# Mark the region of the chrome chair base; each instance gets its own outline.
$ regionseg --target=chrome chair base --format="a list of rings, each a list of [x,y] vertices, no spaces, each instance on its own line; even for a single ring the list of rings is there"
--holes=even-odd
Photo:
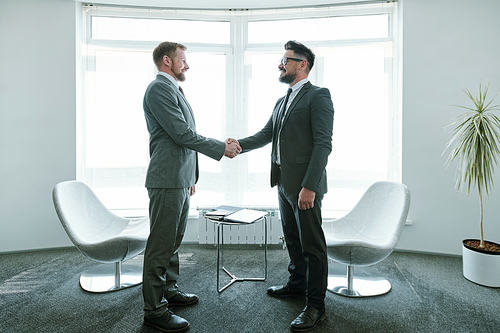
[[[142,256],[138,256],[138,257],[130,259],[125,262],[109,263],[103,264],[84,271],[80,277],[80,286],[85,290],[89,292],[99,293],[115,291],[131,287],[142,283],[143,265],[143,260]]]
[[[356,276],[354,276],[354,266],[347,266],[347,273],[342,274],[335,271],[329,273],[327,290],[339,295],[349,297],[364,297],[381,295],[387,293],[391,290],[391,285],[389,281],[382,277],[378,276],[372,268],[368,267],[362,267],[364,268],[357,267]]]

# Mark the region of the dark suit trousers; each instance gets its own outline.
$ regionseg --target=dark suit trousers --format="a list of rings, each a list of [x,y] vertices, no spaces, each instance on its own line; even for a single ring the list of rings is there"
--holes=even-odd
[[[190,194],[190,188],[172,189],[158,188],[160,189],[147,188],[150,200],[149,208],[150,222],[150,234],[148,238],[144,255],[143,282],[144,312],[146,317],[158,317],[166,312],[168,304],[166,299],[176,294],[177,290],[177,279],[179,275],[179,260],[178,249],[183,238],[187,222],[189,208]]]
[[[290,276],[287,284],[292,289],[307,290],[307,298],[306,305],[318,308],[323,308],[327,285],[328,273],[328,267],[326,245],[325,237],[322,228],[321,207],[322,195],[316,195],[313,208],[301,211],[298,207],[298,195],[291,195],[284,190],[279,182],[278,187],[279,202],[282,224],[286,243],[290,259],[288,269]]]

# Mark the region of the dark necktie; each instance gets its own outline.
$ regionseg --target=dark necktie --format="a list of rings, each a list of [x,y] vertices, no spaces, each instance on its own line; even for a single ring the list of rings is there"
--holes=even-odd
[[[290,94],[291,94],[292,90],[290,87],[288,90],[282,106],[277,116],[275,125],[274,129],[273,144],[273,150],[272,154],[273,156],[273,160],[276,164],[280,165],[279,148],[279,134],[281,130],[282,121],[285,113]]]
[[[275,132],[276,130],[276,134],[278,134],[282,124],[283,119],[286,109],[287,104],[289,99],[290,93],[291,95],[292,90],[290,87],[287,92],[287,94],[284,100],[284,102],[277,117]]]
[[[285,116],[286,106],[288,103],[288,97],[289,99],[291,92],[292,94],[292,88],[289,88],[286,94],[285,100],[283,103],[283,107],[282,107],[280,112],[278,115],[278,128],[281,128],[281,125],[283,121],[283,117]]]
[[[179,86],[179,89],[181,93],[185,96],[183,90],[181,86]]]

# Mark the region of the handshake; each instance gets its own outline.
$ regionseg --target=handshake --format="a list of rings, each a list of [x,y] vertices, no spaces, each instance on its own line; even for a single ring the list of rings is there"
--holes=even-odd
[[[225,156],[232,159],[232,158],[236,157],[240,152],[241,154],[242,149],[237,140],[232,138],[228,138],[225,142],[225,151],[224,156]]]

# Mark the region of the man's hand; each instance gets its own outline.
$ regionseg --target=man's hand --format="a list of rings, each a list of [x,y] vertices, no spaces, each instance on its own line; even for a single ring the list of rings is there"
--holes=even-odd
[[[224,155],[229,158],[233,158],[237,156],[241,151],[242,150],[240,146],[238,141],[234,139],[230,138],[228,138],[225,142],[226,146]]]
[[[304,210],[306,210],[314,207],[315,192],[303,187],[300,192],[299,194],[298,205],[299,209]]]
[[[239,143],[236,139],[232,138],[227,138],[225,142],[229,144],[231,143],[235,143],[239,145]]]
[[[194,195],[195,193],[195,185],[193,185],[190,189],[190,196]]]

